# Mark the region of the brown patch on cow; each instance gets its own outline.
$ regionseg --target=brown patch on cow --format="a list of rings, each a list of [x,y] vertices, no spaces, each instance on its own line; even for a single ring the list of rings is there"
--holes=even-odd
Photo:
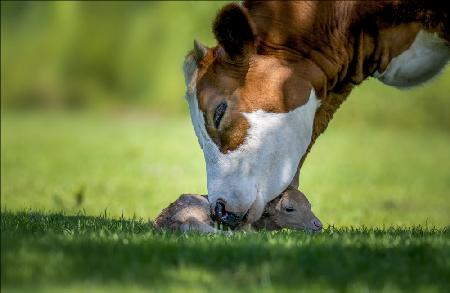
[[[211,50],[200,63],[197,79],[197,96],[200,110],[204,113],[207,132],[215,143],[223,153],[234,150],[244,142],[247,132],[250,126],[243,114],[260,110],[273,113],[285,113],[293,110],[307,102],[312,88],[310,83],[301,78],[300,69],[290,68],[281,63],[276,59],[258,55],[252,55],[247,63],[234,63],[224,54],[220,52],[220,46]],[[227,101],[227,110],[217,130],[213,122],[213,118],[216,107],[223,101]]]

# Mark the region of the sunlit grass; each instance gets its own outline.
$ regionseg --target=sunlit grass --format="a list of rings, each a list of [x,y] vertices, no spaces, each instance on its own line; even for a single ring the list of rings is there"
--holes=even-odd
[[[445,291],[448,287],[450,248],[450,235],[448,230],[419,227],[399,227],[386,229],[352,228],[337,228],[329,227],[319,234],[289,231],[250,233],[236,233],[230,236],[169,233],[152,230],[150,222],[140,219],[112,219],[106,216],[91,217],[82,215],[68,216],[62,214],[22,213],[3,212],[1,216],[2,240],[1,244],[2,288],[11,289],[54,291],[63,290],[86,291],[145,291],[150,289],[158,291],[207,291],[260,290],[274,292],[289,290],[348,290],[356,292],[369,289],[402,290],[420,290],[429,289]]]
[[[2,206],[10,210],[25,210],[64,211],[72,214],[81,211],[95,216],[105,211],[113,217],[136,215],[145,219],[153,219],[158,212],[182,193],[206,193],[206,179],[203,157],[187,117],[169,117],[141,114],[48,114],[36,113],[27,115],[7,113],[2,116],[2,133],[1,192]],[[338,117],[337,126],[333,125],[317,142],[307,160],[301,174],[301,188],[308,196],[316,213],[325,223],[338,226],[349,225],[360,225],[373,226],[403,224],[408,225],[433,225],[444,227],[450,223],[450,203],[449,199],[450,181],[449,155],[450,139],[447,133],[438,131],[367,127],[340,127]]]
[[[228,237],[217,235],[202,236],[153,231],[151,221],[159,211],[184,192],[205,193],[204,161],[187,117],[167,117],[159,115],[120,113],[115,114],[87,113],[7,113],[2,115],[1,176],[1,240],[2,291],[65,292],[94,291],[98,292],[189,291],[232,291],[239,290],[275,292],[300,289],[310,291],[334,289],[358,292],[369,289],[390,291],[417,290],[446,291],[450,274],[450,240],[448,229],[450,218],[448,151],[450,144],[448,134],[439,130],[403,130],[396,127],[350,126],[339,119],[319,140],[309,156],[302,173],[301,185],[327,229],[319,235],[290,231],[250,234],[238,233]]]
[[[57,292],[141,292],[150,290],[167,292],[230,291],[242,290],[262,292],[343,290],[357,292],[368,290],[401,291],[447,291],[450,277],[450,239],[448,229],[450,222],[450,174],[449,161],[450,137],[441,108],[433,118],[422,108],[414,108],[420,96],[407,97],[408,92],[403,92],[386,108],[387,96],[379,99],[370,90],[385,90],[372,81],[366,86],[357,90],[337,113],[328,130],[318,139],[302,170],[301,187],[311,201],[314,211],[327,227],[323,233],[314,235],[295,231],[264,232],[251,234],[237,233],[231,236],[183,234],[155,231],[151,227],[151,220],[165,207],[182,193],[207,193],[204,160],[187,116],[170,116],[147,111],[27,112],[3,111],[1,125],[1,271],[2,291]]]
[[[449,134],[440,130],[402,129],[398,127],[352,126],[339,118],[319,140],[307,160],[301,176],[301,188],[308,196],[315,212],[328,227],[320,236],[291,231],[251,234],[238,233],[230,237],[191,235],[152,231],[151,221],[159,211],[184,192],[205,193],[204,161],[188,117],[172,117],[143,113],[53,113],[45,112],[23,113],[8,112],[2,115],[1,166],[2,242],[1,269],[2,291],[65,292],[94,291],[102,292],[183,291],[231,291],[238,290],[275,292],[300,289],[310,291],[333,289],[355,291],[374,289],[389,291],[407,290],[444,291],[448,289],[450,240],[447,228],[450,222],[448,150],[450,146]]]

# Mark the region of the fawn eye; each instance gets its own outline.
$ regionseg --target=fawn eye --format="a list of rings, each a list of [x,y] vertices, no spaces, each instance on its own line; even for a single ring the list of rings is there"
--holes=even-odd
[[[292,207],[288,207],[284,209],[287,211],[285,212],[291,213],[295,211],[296,210]]]
[[[227,104],[224,100],[224,102],[222,102],[216,107],[213,118],[214,125],[216,129],[218,128],[223,117],[227,108]]]

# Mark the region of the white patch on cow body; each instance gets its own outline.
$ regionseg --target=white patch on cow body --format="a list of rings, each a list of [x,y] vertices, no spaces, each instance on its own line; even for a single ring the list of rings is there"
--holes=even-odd
[[[213,206],[218,199],[226,200],[226,210],[238,213],[246,213],[250,208],[249,221],[254,221],[259,218],[266,204],[280,194],[291,182],[296,172],[300,160],[306,152],[311,140],[315,113],[320,103],[312,89],[307,103],[287,113],[268,113],[261,110],[249,113],[243,113],[250,125],[244,142],[236,150],[223,154],[211,139],[206,131],[203,113],[199,110],[195,86],[196,72],[192,70],[192,64],[187,60],[184,67],[186,76],[187,88],[186,98],[188,102],[192,121],[199,143],[203,150],[207,169],[208,199]]]
[[[436,33],[432,33],[424,31],[419,31],[414,41],[408,49],[396,57],[392,59],[386,70],[383,73],[375,72],[373,76],[377,78],[385,84],[398,87],[408,87],[418,85],[429,80],[443,69],[448,62],[450,57],[450,48],[446,41],[438,37]]]

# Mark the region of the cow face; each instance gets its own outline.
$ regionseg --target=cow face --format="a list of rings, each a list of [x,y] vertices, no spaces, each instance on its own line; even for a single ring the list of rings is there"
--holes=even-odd
[[[318,102],[310,84],[299,78],[291,68],[276,58],[257,54],[256,34],[246,11],[238,5],[232,4],[225,7],[218,15],[214,25],[214,31],[219,44],[216,48],[209,49],[196,42],[193,51],[185,58],[184,69],[187,88],[186,98],[188,102],[193,126],[206,160],[208,196],[213,214],[218,220],[234,228],[245,222],[254,222],[260,217],[266,204],[277,196],[290,184],[297,169],[300,160],[305,153],[311,140],[313,121]]]

